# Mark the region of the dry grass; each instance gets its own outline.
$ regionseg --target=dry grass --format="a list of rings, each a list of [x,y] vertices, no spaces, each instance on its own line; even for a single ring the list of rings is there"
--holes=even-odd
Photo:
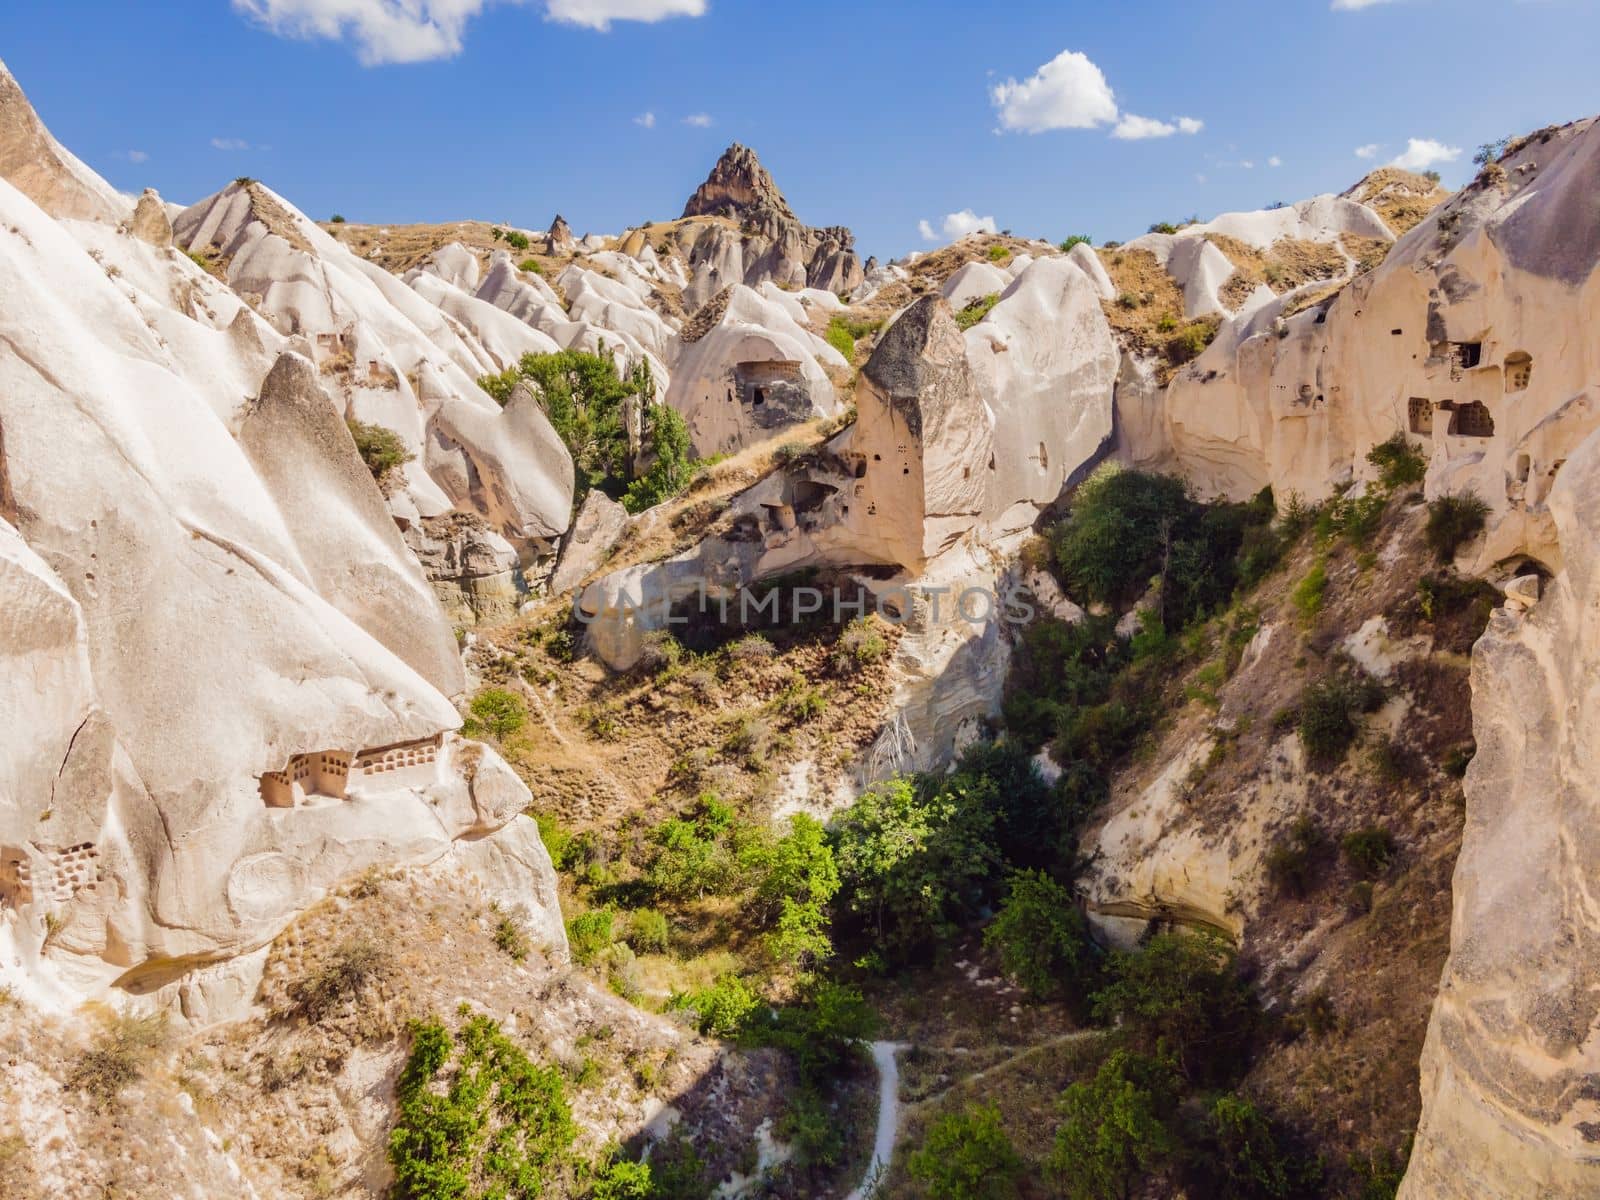
[[[1383,262],[1392,248],[1392,244],[1380,238],[1368,238],[1346,233],[1340,240],[1346,252],[1356,261],[1356,274],[1362,274],[1374,269]]]
[[[1280,295],[1311,282],[1342,277],[1348,269],[1346,260],[1336,244],[1285,238],[1277,241],[1265,252],[1228,235],[1208,234],[1207,239],[1225,254],[1237,269],[1222,291],[1223,302],[1235,310],[1261,285]]]
[[[1427,217],[1429,213],[1453,194],[1430,178],[1393,167],[1383,167],[1368,175],[1343,195],[1373,209],[1398,237],[1409,231]]]
[[[1104,303],[1107,320],[1123,344],[1149,352],[1163,347],[1170,332],[1184,321],[1184,297],[1175,282],[1150,251],[1142,250],[1098,250],[1116,293],[1115,298]]]

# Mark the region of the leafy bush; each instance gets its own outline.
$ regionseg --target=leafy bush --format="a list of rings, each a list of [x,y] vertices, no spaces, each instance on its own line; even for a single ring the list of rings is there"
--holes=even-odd
[[[1368,878],[1375,878],[1386,872],[1392,863],[1398,846],[1393,835],[1381,827],[1369,826],[1346,835],[1342,840],[1341,847],[1345,859],[1358,874]]]
[[[1321,829],[1309,815],[1301,815],[1284,836],[1276,840],[1266,855],[1265,862],[1268,878],[1280,892],[1298,897],[1304,897],[1310,889],[1315,871],[1326,845],[1326,840]]]
[[[412,1024],[412,1051],[397,1083],[399,1118],[389,1140],[388,1156],[395,1173],[394,1194],[400,1200],[438,1200],[469,1196],[535,1197],[542,1192],[544,1181],[565,1161],[577,1133],[557,1069],[538,1066],[486,1016],[470,1017],[452,1039],[440,1021],[428,1020]]]
[[[967,330],[984,320],[1000,300],[1000,293],[993,293],[972,300],[955,313],[955,320],[960,329]]]
[[[1359,715],[1374,711],[1383,703],[1382,686],[1363,672],[1356,670],[1332,674],[1308,686],[1302,694],[1299,704],[1298,732],[1309,763],[1317,769],[1330,769],[1339,765],[1360,732]]]
[[[790,819],[790,831],[768,847],[753,848],[744,855],[744,865],[760,875],[755,887],[756,912],[762,925],[771,928],[765,939],[769,950],[779,961],[805,965],[830,957],[834,953],[829,935],[829,907],[841,884],[832,846],[828,844],[822,824],[806,814],[793,814]]]
[[[1188,1195],[1197,1200],[1287,1200],[1319,1194],[1323,1175],[1320,1160],[1296,1154],[1287,1138],[1250,1099],[1231,1093],[1216,1097],[1207,1105],[1187,1148],[1184,1177]]]
[[[754,1013],[745,1028],[754,1041],[782,1049],[791,1056],[805,1085],[818,1087],[835,1077],[849,1062],[860,1056],[862,1044],[877,1033],[878,1019],[857,988],[816,976],[809,976],[795,1002],[766,1014],[764,1019]]]
[[[1450,563],[1462,546],[1476,536],[1484,529],[1489,510],[1487,503],[1469,490],[1455,494],[1447,494],[1429,502],[1425,538],[1440,563]]]
[[[730,658],[737,662],[757,661],[773,657],[777,651],[770,640],[760,633],[751,633],[730,644],[727,651]]]
[[[645,908],[628,913],[625,939],[636,953],[666,953],[670,943],[670,929],[667,917],[657,909]]]
[[[987,252],[987,257],[990,262],[997,263],[1005,261],[1011,257],[1011,250],[1003,244],[996,243],[989,246]]]
[[[1093,1014],[1102,1021],[1123,1023],[1133,1044],[1149,1052],[1171,1053],[1184,1078],[1196,1084],[1230,1077],[1245,1062],[1245,1051],[1254,1032],[1257,1010],[1253,994],[1236,972],[1234,949],[1217,934],[1166,932],[1154,935],[1139,951],[1112,951],[1107,962],[1108,983],[1093,998]]]
[[[1001,1126],[999,1110],[994,1106],[967,1106],[960,1114],[948,1113],[932,1125],[921,1148],[909,1156],[906,1167],[910,1176],[923,1184],[928,1195],[936,1200],[1008,1200],[1016,1195],[1025,1164]]]
[[[1214,319],[1203,319],[1185,324],[1169,337],[1164,346],[1164,352],[1169,362],[1175,365],[1183,365],[1199,357],[1216,338],[1221,325]]]
[[[140,1015],[125,1012],[111,1014],[90,1046],[78,1055],[66,1080],[65,1086],[70,1090],[86,1092],[96,1103],[104,1105],[117,1101],[124,1090],[140,1080],[149,1064],[167,1043],[169,1035],[165,1014],[157,1013]]]
[[[530,246],[530,240],[527,235],[515,230],[504,231],[504,239],[508,245],[517,250],[522,251],[528,250]]]
[[[346,223],[346,219],[342,214],[334,213],[330,219],[330,223],[335,224],[339,224]]]
[[[1381,485],[1390,491],[1421,483],[1426,475],[1427,461],[1420,451],[1415,448],[1404,433],[1397,432],[1388,439],[1372,448],[1366,456],[1368,463],[1377,468]]]
[[[656,1195],[650,1163],[636,1162],[618,1158],[605,1164],[596,1171],[589,1194],[590,1200],[651,1200]]]
[[[702,1035],[726,1038],[739,1034],[762,1003],[760,996],[746,981],[734,975],[725,975],[709,987],[688,993],[674,995],[669,1001],[668,1008],[692,1014],[697,1028]]]
[[[573,959],[581,965],[593,965],[614,943],[614,913],[608,908],[602,908],[583,913],[568,920],[566,924],[569,945]]]
[[[517,268],[521,271],[541,276],[545,273],[542,266],[537,259],[529,258],[522,261]]]
[[[1154,234],[1166,234],[1170,235],[1175,234],[1179,231],[1179,226],[1169,222],[1158,222],[1150,224],[1148,232]]]
[[[975,913],[986,880],[994,873],[998,860],[992,841],[993,815],[968,801],[964,792],[915,787],[912,781],[900,777],[870,789],[834,821],[830,834],[841,880],[840,898],[856,925],[889,959],[904,959],[930,944],[940,944]]]
[[[1004,970],[1034,996],[1043,997],[1062,994],[1080,998],[1091,989],[1094,978],[1093,950],[1083,915],[1070,892],[1040,871],[1019,871],[1011,877],[1009,893],[994,921],[985,932],[985,944],[998,953]]]
[[[1307,574],[1291,592],[1291,601],[1303,620],[1309,625],[1321,611],[1325,599],[1327,584],[1326,560],[1318,557]]]
[[[1165,1063],[1118,1050],[1101,1066],[1092,1080],[1074,1083],[1064,1091],[1058,1103],[1063,1119],[1057,1130],[1049,1165],[1068,1200],[1127,1200],[1139,1180],[1163,1164],[1178,1149],[1162,1118],[1171,1088],[1170,1071]]]
[[[830,346],[837,350],[847,363],[853,361],[856,347],[856,339],[847,320],[836,315],[831,319],[824,338]]]
[[[871,617],[862,617],[851,621],[837,640],[831,660],[834,670],[842,674],[857,672],[882,659],[888,650],[888,642],[876,620]]]
[[[528,713],[525,701],[516,693],[502,688],[488,688],[475,695],[469,705],[470,717],[463,727],[469,736],[491,736],[498,740],[504,740],[519,731],[525,725]]]
[[[366,423],[350,417],[346,422],[361,458],[374,479],[382,482],[390,472],[415,458],[406,448],[400,436],[384,426]]]
[[[652,458],[648,470],[630,485],[622,498],[623,505],[631,513],[638,513],[672,498],[687,486],[696,473],[691,441],[686,421],[676,410],[665,404],[646,404],[644,416],[644,439],[651,449]]]
[[[1091,237],[1083,235],[1071,235],[1060,243],[1059,248],[1063,253],[1070,251],[1075,245],[1080,244],[1092,246],[1094,241]]]

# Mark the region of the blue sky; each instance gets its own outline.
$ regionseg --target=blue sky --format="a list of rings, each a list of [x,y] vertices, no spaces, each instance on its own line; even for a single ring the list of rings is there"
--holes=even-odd
[[[1479,142],[1599,112],[1600,0],[1100,0],[962,4],[925,0],[175,0],[157,7],[118,0],[10,0],[0,52],[56,136],[119,187],[192,202],[243,173],[261,178],[312,216],[390,222],[476,218],[542,228],[559,209],[581,234],[673,216],[730,140],[754,146],[804,220],[853,226],[864,254],[899,255],[963,227],[962,212],[1025,235],[1129,238],[1153,222],[1261,206],[1346,187],[1367,170],[1409,152],[1460,184]]]

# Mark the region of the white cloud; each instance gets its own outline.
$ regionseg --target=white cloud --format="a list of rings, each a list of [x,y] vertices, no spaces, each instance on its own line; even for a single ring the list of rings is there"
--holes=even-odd
[[[1170,137],[1179,130],[1176,125],[1150,118],[1124,113],[1112,132],[1112,137],[1121,140],[1140,140]]]
[[[1278,168],[1283,165],[1283,161],[1279,156],[1273,155],[1267,160],[1269,167]]]
[[[136,164],[145,163],[149,157],[147,152],[136,149],[116,152],[113,157]]]
[[[1004,129],[1032,133],[1058,129],[1088,129],[1116,121],[1119,114],[1114,95],[1101,70],[1085,54],[1065,50],[1023,82],[1010,78],[990,90],[991,99]]]
[[[994,216],[980,216],[970,209],[965,209],[958,212],[948,214],[942,219],[941,226],[943,240],[952,241],[973,233],[997,233],[997,225]],[[921,220],[918,227],[920,235],[930,243],[942,240],[929,221]]]
[[[710,128],[715,122],[709,114],[701,112],[689,115],[683,118],[683,123],[696,128]]]
[[[1378,144],[1374,143],[1361,146],[1356,149],[1354,153],[1359,158],[1367,160],[1375,158],[1382,147]]]
[[[1394,159],[1391,165],[1410,171],[1421,172],[1442,164],[1457,161],[1463,152],[1460,147],[1452,147],[1432,139],[1410,138],[1406,151]]]
[[[1359,11],[1379,4],[1392,2],[1392,0],[1332,0],[1331,8],[1335,11]]]
[[[547,17],[553,21],[578,25],[604,32],[608,31],[613,21],[633,21],[652,23],[675,17],[701,17],[707,10],[707,0],[547,0]],[[456,0],[462,4],[473,0]]]
[[[233,138],[213,137],[209,142],[214,149],[225,151],[241,151],[250,149],[250,144],[243,139]]]
[[[467,25],[493,3],[520,5],[528,0],[230,0],[234,9],[273,33],[283,37],[351,42],[364,66],[410,63],[453,57],[461,52]],[[705,13],[708,0],[544,0],[543,7],[549,20],[606,32],[614,21],[654,22],[677,16],[699,17]]]
[[[656,123],[656,118],[654,112],[648,111],[633,118],[633,123],[647,129],[653,129]]]
[[[1204,173],[1200,174],[1196,174],[1195,178],[1197,183],[1201,185],[1206,185],[1208,181],[1208,177]]]
[[[1242,169],[1249,170],[1253,170],[1256,164],[1251,160],[1243,160],[1238,164]]]
[[[1166,138],[1178,133],[1193,135],[1199,133],[1204,127],[1204,122],[1190,117],[1177,117],[1171,123],[1124,112],[1112,132],[1112,137],[1123,140],[1142,140],[1154,138]]]

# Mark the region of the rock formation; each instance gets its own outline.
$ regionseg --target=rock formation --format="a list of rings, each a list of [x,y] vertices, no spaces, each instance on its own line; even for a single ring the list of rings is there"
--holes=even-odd
[[[845,295],[859,287],[864,277],[850,230],[840,227],[816,229],[802,225],[753,151],[737,143],[730,146],[685,206],[682,219],[674,228],[673,237],[688,259],[691,279],[684,298],[691,307],[698,307],[729,285],[740,282],[753,288],[768,280],[792,287],[810,286]]]

